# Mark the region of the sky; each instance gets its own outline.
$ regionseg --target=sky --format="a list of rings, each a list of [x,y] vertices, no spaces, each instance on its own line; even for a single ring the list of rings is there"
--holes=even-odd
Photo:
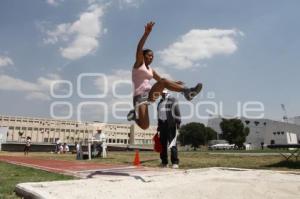
[[[154,21],[155,25],[144,47],[154,50],[154,60],[151,67],[164,77],[185,82],[187,88],[199,82],[203,83],[203,92],[189,103],[180,94],[170,93],[178,99],[184,122],[206,122],[210,116],[245,116],[281,120],[284,114],[281,104],[283,104],[289,118],[300,115],[299,99],[300,71],[299,65],[300,27],[300,2],[296,0],[254,0],[250,1],[232,0],[223,1],[217,0],[97,0],[0,0],[0,115],[36,117],[117,123],[131,123],[126,121],[127,112],[132,108],[131,68],[135,60],[136,46],[144,31],[145,24],[150,21]],[[149,105],[151,124],[156,124],[156,103]]]

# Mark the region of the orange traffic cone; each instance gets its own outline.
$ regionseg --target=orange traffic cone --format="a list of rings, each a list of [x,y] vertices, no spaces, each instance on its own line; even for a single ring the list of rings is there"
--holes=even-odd
[[[139,150],[136,150],[135,156],[133,164],[136,166],[140,166],[140,161],[139,154]]]

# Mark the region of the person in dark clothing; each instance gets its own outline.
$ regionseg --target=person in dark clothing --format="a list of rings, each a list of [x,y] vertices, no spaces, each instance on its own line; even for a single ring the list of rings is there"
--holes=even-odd
[[[264,150],[264,142],[261,142],[261,149]]]
[[[176,98],[172,97],[168,94],[167,90],[162,91],[162,97],[157,107],[158,115],[158,129],[160,137],[160,141],[162,146],[162,151],[160,152],[161,166],[164,167],[168,167],[168,144],[169,144],[173,141],[176,136],[176,129],[180,128],[181,119],[179,107],[178,103]],[[179,165],[178,153],[176,144],[176,140],[175,143],[171,148],[171,158],[172,168],[178,169],[178,163]]]
[[[24,149],[24,155],[28,155],[30,149],[31,143],[31,137],[28,136],[26,139],[26,141]]]

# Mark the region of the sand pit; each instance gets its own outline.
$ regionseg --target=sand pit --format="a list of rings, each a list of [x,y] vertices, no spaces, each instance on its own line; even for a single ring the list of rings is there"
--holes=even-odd
[[[182,170],[166,170],[166,172],[147,172],[143,174],[125,176],[123,175],[102,175],[95,178],[69,181],[32,183],[24,183],[17,185],[17,191],[24,195],[28,194],[37,198],[43,198],[52,199],[56,198],[65,199],[78,199],[87,198],[91,199],[95,198],[115,199],[119,198],[126,199],[148,199],[152,198],[175,199],[175,198],[182,199],[239,199],[243,198],[248,199],[298,199],[300,195],[300,173],[292,172],[284,172],[264,170],[249,170],[221,168],[208,168],[206,169]]]

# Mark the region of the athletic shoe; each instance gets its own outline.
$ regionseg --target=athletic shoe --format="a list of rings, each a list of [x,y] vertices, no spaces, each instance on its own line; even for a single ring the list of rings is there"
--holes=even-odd
[[[185,98],[189,101],[191,101],[202,89],[202,84],[200,83],[198,83],[195,87],[187,89],[185,89],[183,93]]]
[[[179,165],[177,164],[173,164],[172,167],[174,169],[179,169]]]
[[[137,119],[136,118],[136,114],[134,108],[133,110],[129,110],[131,111],[127,114],[127,120],[130,121]]]
[[[161,162],[160,167],[163,168],[168,168],[169,167],[168,164],[162,164]]]

